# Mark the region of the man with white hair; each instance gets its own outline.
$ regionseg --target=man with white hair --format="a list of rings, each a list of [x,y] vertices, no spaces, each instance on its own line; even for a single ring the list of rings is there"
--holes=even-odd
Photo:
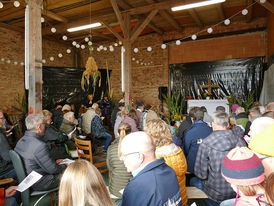
[[[127,171],[132,173],[133,177],[128,184],[125,189],[123,193],[122,206],[132,206],[149,205],[153,206],[160,205],[172,205],[176,206],[182,204],[179,185],[176,175],[173,169],[166,165],[164,158],[156,159],[155,154],[155,147],[152,140],[146,133],[142,132],[135,132],[128,135],[122,140],[121,147],[121,154],[120,158],[124,163],[127,169]]]
[[[94,103],[91,108],[90,106],[85,113],[84,113],[82,121],[82,130],[87,134],[91,134],[91,122],[93,118],[95,115],[95,110],[100,107],[99,106],[97,103]]]
[[[242,139],[235,135],[233,131],[228,129],[229,125],[229,121],[228,114],[224,112],[219,113],[214,113],[212,116],[212,126],[213,132],[209,136],[204,139],[200,145],[197,155],[194,170],[196,176],[190,180],[190,185],[195,186],[204,191],[208,195],[209,199],[205,199],[208,205],[219,205],[220,202],[227,199],[234,198],[236,194],[234,192],[229,183],[227,183],[221,174],[221,165],[223,160],[226,156],[229,151],[237,146],[246,146]]]
[[[269,126],[273,124],[274,124],[274,119],[273,119],[269,117],[260,117],[256,119],[252,122],[252,123],[250,127],[249,133],[248,134],[251,138],[257,135],[262,132]]]
[[[63,160],[58,160],[54,161],[50,158],[48,148],[45,142],[42,141],[43,136],[45,128],[45,124],[43,120],[44,118],[42,114],[29,114],[25,120],[26,124],[27,130],[22,138],[18,142],[14,150],[20,155],[24,163],[27,174],[30,174],[33,170],[44,176],[40,180],[32,186],[33,189],[40,191],[51,189],[57,187],[59,183],[59,174],[65,169],[65,165],[57,165]]]

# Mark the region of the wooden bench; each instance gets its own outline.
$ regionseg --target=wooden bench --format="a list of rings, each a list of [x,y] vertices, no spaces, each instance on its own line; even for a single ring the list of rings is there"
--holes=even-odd
[[[188,199],[204,199],[209,197],[201,190],[195,187],[190,186],[186,187],[186,188]]]

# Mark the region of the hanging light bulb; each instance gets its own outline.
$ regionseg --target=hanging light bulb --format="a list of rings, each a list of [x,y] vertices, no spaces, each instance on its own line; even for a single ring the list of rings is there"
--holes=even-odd
[[[20,65],[23,66],[24,64],[24,62],[20,62]]]
[[[105,50],[103,51],[107,51],[107,47],[102,48]]]
[[[59,53],[58,56],[60,58],[64,57],[63,56],[62,53]]]
[[[114,51],[114,47],[113,46],[109,46],[109,49],[112,53]]]
[[[224,22],[225,25],[229,25],[230,24],[230,20],[228,19],[227,18]]]
[[[41,17],[41,23],[44,23],[45,21],[44,17]]]
[[[1,58],[1,61],[4,62],[5,60],[5,58]]]
[[[54,61],[54,57],[50,57],[50,61]]]
[[[72,43],[73,46],[76,46],[77,44],[76,40],[75,42],[74,40]]]
[[[99,47],[98,46],[97,50],[99,53],[101,51]]]
[[[196,40],[197,39],[197,35],[193,34],[191,38],[193,39],[191,40]]]
[[[247,9],[243,9],[242,11],[242,15],[247,15],[248,14],[248,10]]]
[[[139,60],[137,60],[136,63],[139,64]]]
[[[122,41],[119,41],[119,45],[122,45]]]
[[[178,39],[176,42],[176,45],[180,45],[181,43],[180,39],[179,41]]]
[[[11,61],[9,59],[6,61],[9,65]]]
[[[211,27],[207,29],[208,34],[209,33],[212,33],[213,31],[213,29]]]
[[[20,6],[20,2],[18,1],[14,1],[14,5],[15,7],[19,7]]]
[[[162,44],[161,47],[163,49],[167,48],[166,47],[166,44]]]
[[[114,43],[114,47],[115,45],[117,48],[118,44],[119,43]]]
[[[88,41],[88,45],[91,46],[92,44],[92,42],[90,41]]]
[[[45,64],[46,62],[46,60],[44,59],[42,59],[42,63]]]
[[[51,30],[52,33],[55,33],[56,32],[56,28],[52,27]]]
[[[81,45],[81,49],[85,49],[85,45]]]
[[[66,51],[68,54],[72,52],[70,51],[72,50],[68,49]]]
[[[80,48],[80,45],[78,44],[76,44],[76,48]]]
[[[134,48],[134,52],[137,53],[138,53],[139,49],[138,51],[138,48]]]
[[[17,65],[19,63],[16,61],[15,60],[14,65]]]
[[[99,47],[100,51],[101,50],[104,48],[101,44]]]
[[[135,61],[135,58],[133,56],[132,61]]]
[[[150,52],[152,51],[152,48],[151,47],[147,47],[147,51]]]
[[[84,40],[87,42],[89,41],[89,38],[87,37],[86,36]]]
[[[4,3],[0,2],[0,9],[3,8],[3,4]]]
[[[261,5],[262,4],[266,2],[266,0],[260,0]]]
[[[63,35],[62,39],[66,41],[68,39],[66,35]]]

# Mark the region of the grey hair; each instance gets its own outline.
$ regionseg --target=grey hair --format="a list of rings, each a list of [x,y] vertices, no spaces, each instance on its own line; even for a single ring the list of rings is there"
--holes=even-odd
[[[38,126],[41,124],[43,124],[44,118],[45,117],[41,114],[31,114],[27,116],[25,120],[25,125],[26,123],[27,130],[35,130],[37,127]]]
[[[214,123],[220,126],[224,127],[228,127],[229,125],[229,115],[225,112],[215,112],[214,114],[213,112],[212,118]]]
[[[64,114],[63,118],[69,121],[70,119],[70,118],[74,117],[74,112],[68,112]]]

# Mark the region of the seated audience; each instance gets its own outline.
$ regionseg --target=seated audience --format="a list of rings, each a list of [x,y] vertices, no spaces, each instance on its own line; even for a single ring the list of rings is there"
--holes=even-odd
[[[23,161],[26,171],[27,175],[34,171],[38,172],[39,174],[43,175],[41,179],[32,186],[33,189],[38,191],[51,189],[56,188],[59,184],[59,177],[60,173],[62,173],[66,166],[56,164],[62,162],[62,160],[56,160],[56,162],[52,160],[49,154],[48,148],[45,142],[42,141],[45,128],[44,119],[43,114],[29,114],[26,119],[26,124],[27,130],[22,138],[18,142],[14,150],[20,155]]]
[[[186,116],[185,120],[183,120],[178,129],[177,135],[180,139],[181,138],[183,146],[185,143],[185,135],[187,131],[191,126],[192,125],[192,121],[190,117],[190,114]]]
[[[239,126],[242,126],[244,130],[246,127],[246,125],[248,121],[248,116],[245,112],[244,108],[242,107],[238,107],[236,110],[236,118],[235,116],[236,120],[236,124]]]
[[[199,107],[193,107],[189,112],[191,116],[190,116],[193,123],[186,133],[185,138],[184,150],[187,161],[188,171],[192,173],[194,173],[194,168],[196,157],[199,147],[203,140],[205,138],[212,133],[212,128],[210,127],[203,121],[204,113]]]
[[[16,191],[16,188],[17,190],[18,186],[11,186],[6,189],[2,188],[0,188],[0,206],[16,206],[18,205],[15,197],[12,197],[15,195]]]
[[[137,107],[136,109],[137,119],[138,117],[137,126],[141,118],[141,116],[144,110],[144,103],[142,102],[137,102]]]
[[[13,167],[13,165],[10,158],[9,154],[9,150],[11,149],[6,138],[4,134],[0,133],[0,179],[6,178],[10,178],[17,179],[16,173]]]
[[[240,206],[251,205],[257,206],[258,205],[265,205],[264,203],[266,200],[264,193],[264,178],[265,180],[264,172],[264,168],[262,164],[260,159],[250,150],[246,147],[236,147],[229,152],[226,157],[223,161],[222,166],[222,175],[227,182],[230,183],[233,189],[237,194],[236,199],[231,199],[231,201],[235,201],[234,205]]]
[[[61,105],[57,105],[52,111],[51,109],[52,113],[53,116],[52,117],[53,126],[59,130],[63,120],[62,106]]]
[[[108,95],[104,95],[103,99],[99,101],[99,108],[100,108],[102,112],[102,116],[106,117],[106,116],[111,114],[111,106],[112,106],[111,102],[108,98]]]
[[[51,158],[55,160],[58,159],[63,159],[68,158],[70,157],[66,149],[66,141],[69,139],[67,135],[66,134],[61,132],[54,127],[51,123],[51,121],[52,113],[47,110],[43,110],[44,122],[46,123],[45,126],[45,131],[44,136],[42,140],[47,144]]]
[[[108,146],[109,146],[112,139],[112,137],[104,127],[101,119],[102,113],[100,108],[96,108],[98,109],[95,109],[95,114],[91,122],[91,132],[95,137],[99,139],[103,139],[103,151],[106,152],[107,152]]]
[[[228,130],[229,124],[228,114],[224,113],[215,113],[211,116],[213,120],[212,125],[213,132],[207,137],[203,140],[199,147],[196,159],[194,170],[195,177],[190,180],[190,185],[195,186],[205,192],[209,198],[205,200],[209,205],[218,205],[221,201],[235,197],[235,194],[231,187],[224,179],[221,174],[221,165],[223,160],[226,156],[229,151],[237,146],[245,146],[245,144],[242,139],[241,139],[234,134],[232,130]]]
[[[138,127],[140,131],[143,131],[146,124],[146,122],[147,122],[154,119],[160,119],[157,114],[156,112],[151,109],[151,105],[147,105],[145,108],[145,109],[141,116]]]
[[[274,102],[271,102],[266,105],[265,106],[265,112],[270,112],[270,111],[274,112]]]
[[[137,117],[136,112],[134,109],[131,109],[131,110],[127,112],[127,110],[124,110],[122,113],[122,119],[121,123],[128,123],[131,127],[131,131],[134,132],[138,131],[137,126],[137,119],[138,121]]]
[[[111,114],[111,125],[113,129],[114,127],[117,116],[117,113],[123,110],[125,106],[125,103],[123,102],[120,102],[116,103],[115,107]]]
[[[69,141],[67,141],[67,145],[70,151],[76,149],[74,142],[74,138],[77,138],[78,136],[78,130],[76,128],[77,123],[73,112],[68,112],[66,113],[65,113],[63,118],[64,118],[60,128],[60,131],[64,133],[69,137]]]
[[[153,141],[146,133],[142,132],[135,132],[128,135],[122,140],[121,147],[121,154],[120,158],[124,163],[127,169],[127,171],[132,173],[133,177],[128,184],[125,189],[123,193],[122,201],[121,206],[139,206],[144,205],[148,206],[165,205],[182,205],[180,190],[177,178],[175,172],[166,164],[164,158],[156,159],[155,154],[155,147]]]
[[[95,109],[99,107],[100,106],[96,103],[94,103],[91,108],[90,106],[84,114],[82,118],[82,129],[84,133],[85,131],[85,134],[91,134],[91,122],[93,118],[95,115]]]
[[[121,160],[120,161],[119,149],[121,142],[125,136],[131,133],[131,128],[129,124],[125,123],[121,123],[119,126],[118,131],[118,138],[115,139],[109,147],[107,153],[107,164],[110,174],[109,185],[109,189],[110,193],[118,198],[122,198],[122,193],[121,195],[120,191],[125,188],[129,181],[132,176],[131,173],[127,172],[127,170],[125,166]]]
[[[260,158],[265,169],[265,175],[267,176],[274,172],[274,128],[274,124],[269,125],[264,131],[252,137],[248,146],[252,151],[256,153],[256,155]]]
[[[187,170],[187,165],[185,157],[183,152],[180,147],[176,146],[172,141],[172,137],[171,132],[168,125],[162,120],[150,120],[146,125],[144,129],[144,130],[153,140],[156,147],[156,152],[155,150],[156,158],[164,158],[167,165],[171,167],[175,172],[179,183],[181,194],[182,203],[183,205],[187,205],[186,181],[186,179],[185,175]]]
[[[106,187],[103,179],[100,173],[94,165],[89,162],[85,160],[77,160],[68,166],[63,175],[61,179],[59,190],[59,206],[112,206],[114,205],[111,200],[109,196],[108,191]]]
[[[269,117],[273,119],[274,119],[274,111],[270,111],[269,112],[265,112],[263,115],[262,113],[262,117]]]
[[[124,109],[123,110],[118,112],[117,115],[117,117],[115,121],[114,128],[114,132],[115,138],[118,138],[119,137],[118,132],[118,128],[122,121],[123,120],[122,118],[123,114],[124,116],[127,115],[127,111],[128,110]]]
[[[63,117],[65,113],[73,111],[72,110],[72,109],[70,105],[69,104],[65,104],[62,108],[62,111]]]
[[[217,105],[216,110],[215,112],[219,113],[220,112],[226,112],[225,109],[226,108],[222,106],[218,106]]]
[[[262,116],[261,115],[260,109],[257,105],[257,107],[253,107],[249,110],[249,114],[248,116],[249,120],[246,125],[245,130],[245,134],[246,136],[249,132],[250,127],[253,121],[258,118]]]

